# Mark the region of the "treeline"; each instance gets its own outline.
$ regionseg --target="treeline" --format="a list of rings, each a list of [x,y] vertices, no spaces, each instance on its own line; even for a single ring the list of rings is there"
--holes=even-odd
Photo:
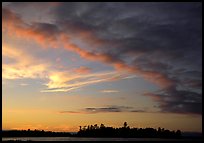
[[[67,132],[54,132],[50,131],[38,130],[33,130],[27,129],[29,130],[14,130],[6,131],[2,131],[2,137],[66,137],[71,136],[73,135]]]
[[[102,123],[99,127],[96,123],[95,125],[82,126],[81,125],[79,130],[76,134],[72,134],[68,132],[56,132],[40,130],[29,130],[31,129],[25,130],[18,130],[2,131],[2,137],[114,137],[133,138],[181,138],[181,132],[180,130],[174,131],[172,131],[162,128],[159,127],[158,129],[150,128],[130,128],[127,124],[125,121],[123,127],[118,128],[108,127],[107,127],[103,124]]]
[[[119,137],[138,138],[181,138],[181,132],[180,130],[174,131],[172,131],[162,128],[159,127],[158,129],[150,128],[130,128],[127,124],[126,122],[125,122],[123,127],[117,128],[110,127],[106,127],[104,124],[99,125],[101,126],[96,125],[98,124],[85,126],[81,127],[80,125],[80,129],[78,133],[77,132],[77,136],[84,137]]]

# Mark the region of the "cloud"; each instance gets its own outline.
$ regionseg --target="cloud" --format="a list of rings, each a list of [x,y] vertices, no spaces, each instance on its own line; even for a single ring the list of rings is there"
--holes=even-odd
[[[74,111],[61,111],[58,113],[64,113],[77,114],[82,112]]]
[[[89,107],[82,109],[79,111],[61,111],[58,113],[77,113],[90,114],[101,113],[105,113],[112,112],[110,113],[119,112],[130,112],[128,111],[134,107],[126,106],[122,106],[110,105],[112,106],[102,107]]]
[[[83,66],[80,67],[74,70],[76,72],[80,74],[87,74],[91,72],[91,68]]]
[[[28,86],[30,84],[22,83],[19,85],[24,86]]]
[[[47,73],[47,70],[49,66],[49,64],[42,63],[42,61],[38,60],[37,60],[25,51],[21,50],[23,49],[18,49],[14,47],[12,47],[6,44],[3,44],[2,53],[3,57],[3,61],[4,60],[8,58],[15,60],[11,63],[2,63],[2,75],[3,79],[11,79],[30,78],[45,78]]]
[[[202,114],[202,94],[201,94],[194,92],[182,90],[173,89],[169,89],[167,90],[163,90],[157,93],[146,93],[143,95],[149,96],[155,101],[159,104],[160,105],[158,105],[161,110],[161,112],[180,113],[185,114]]]
[[[46,85],[48,88],[41,91],[42,92],[65,92],[73,90],[86,86],[93,84],[104,82],[109,82],[116,78],[117,76],[117,80],[123,79],[129,76],[129,74],[122,72],[112,71],[114,72],[106,72],[94,73],[84,74],[74,73],[71,71],[65,71],[63,72],[54,72],[50,73],[49,77],[49,81]],[[118,78],[119,77],[121,78]]]
[[[134,107],[128,106],[122,106],[112,105],[108,105],[110,106],[100,107],[91,107],[83,108],[77,111],[59,111],[59,113],[66,114],[90,114],[105,113],[114,113],[123,112],[138,113],[155,113],[158,111],[151,111],[147,109],[135,109]]]
[[[148,94],[156,99],[161,105],[159,106],[162,111],[166,111],[169,106],[169,112],[174,112],[178,109],[179,113],[193,113],[200,114],[200,103],[196,102],[198,105],[191,103],[183,103],[182,101],[174,102],[177,98],[186,99],[194,101],[194,96],[202,98],[201,80],[202,74],[198,75],[198,73],[202,73],[202,7],[201,3],[124,3],[63,3],[54,9],[55,17],[55,24],[35,22],[28,24],[13,12],[5,8],[2,11],[2,27],[3,31],[7,30],[10,35],[17,35],[22,38],[34,40],[45,47],[50,47],[54,48],[63,47],[69,51],[76,53],[86,60],[95,61],[111,65],[118,71],[126,71],[132,74],[138,75],[160,87],[162,92]],[[72,83],[67,85],[66,81],[56,81],[49,77],[50,81],[47,86],[56,90],[63,90],[53,88],[66,88],[67,91],[71,88],[77,88],[90,83],[96,83],[101,81],[101,79],[91,80],[87,82]],[[86,46],[82,47],[73,39],[81,40]],[[163,98],[167,95],[173,102],[168,102]]]
[[[39,91],[43,93],[44,91],[44,93],[55,92],[66,92],[80,88],[81,87],[72,87],[68,88],[50,88]]]
[[[10,4],[10,2],[2,2],[2,6],[6,6]]]
[[[138,75],[160,86],[162,92],[150,94],[154,101],[159,102],[161,111],[177,113],[194,114],[201,114],[201,103],[197,101],[193,98],[202,98],[201,89],[202,82],[201,80],[202,75],[197,76],[197,73],[201,72],[202,42],[202,32],[202,8],[201,3],[166,3],[120,3],[115,6],[115,3],[100,3],[86,4],[82,3],[71,5],[66,4],[58,9],[58,19],[66,27],[74,25],[73,31],[79,32],[80,31],[91,31],[94,38],[89,39],[100,39],[101,43],[95,46],[94,53],[76,49],[75,51],[82,57],[86,59],[93,60],[98,56],[98,61],[112,65],[116,70],[125,70]],[[188,71],[194,71],[187,77],[185,76]],[[181,102],[185,99],[184,101],[196,102],[192,103]],[[84,9],[78,9],[79,6],[84,6]],[[69,13],[67,17],[62,13]],[[88,37],[85,41],[89,41]],[[179,69],[182,71],[178,73]]]
[[[40,46],[46,47],[50,45],[53,47],[56,47],[57,43],[57,38],[59,34],[60,31],[57,26],[49,23],[47,23],[33,22],[32,24],[28,24],[22,20],[22,18],[7,8],[3,8],[2,11],[2,31],[7,32],[10,36],[14,36],[14,35],[25,40],[33,40],[42,45]]]
[[[116,93],[120,91],[116,90],[103,90],[100,92],[107,93]]]
[[[144,110],[132,110],[129,112],[134,112],[139,113],[148,112]]]
[[[126,79],[130,79],[139,77],[136,75],[132,75],[125,78]]]
[[[50,24],[36,23],[32,25],[30,25],[27,29],[22,26],[25,23],[21,21],[21,19],[16,16],[10,16],[10,17],[14,17],[15,21],[19,23],[20,27],[16,27],[12,25],[12,28],[17,28],[17,32],[19,30],[21,36],[25,35],[24,36],[29,38],[33,38],[39,43],[47,46],[47,43],[54,43],[54,47],[56,47],[56,43],[58,42],[56,36],[60,37],[61,41],[66,49],[77,53],[82,57],[86,59],[94,61],[96,60],[105,63],[113,65],[116,69],[121,70],[126,70],[133,73],[142,75],[143,77],[152,81],[162,86],[168,86],[170,85],[172,81],[165,75],[158,72],[150,71],[144,71],[144,70],[137,67],[131,66],[127,64],[121,59],[117,56],[108,53],[104,53],[90,52],[83,49],[77,46],[76,44],[70,43],[70,38],[66,33],[62,33],[57,30],[56,25],[54,26]],[[7,12],[7,11],[3,13],[11,13],[10,15],[15,15],[11,11]]]
[[[86,111],[90,113],[94,113],[103,112],[121,112],[121,109],[117,107],[104,107],[100,108],[85,108],[85,112]]]

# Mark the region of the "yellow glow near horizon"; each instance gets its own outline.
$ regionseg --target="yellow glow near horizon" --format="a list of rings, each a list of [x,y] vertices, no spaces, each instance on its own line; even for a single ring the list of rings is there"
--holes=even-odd
[[[148,113],[122,113],[124,114],[118,113],[108,113],[86,114],[65,114],[48,110],[24,110],[3,110],[3,129],[23,129],[27,130],[28,128],[33,129],[47,130],[58,131],[64,131],[75,132],[79,130],[79,126],[91,125],[96,124],[100,125],[102,123],[106,125],[106,126],[121,127],[125,121],[128,122],[129,127],[135,127],[142,128],[151,127],[156,128],[160,127],[172,130],[176,130],[179,129],[183,131],[195,131],[202,132],[202,127],[197,126],[203,122],[199,117],[195,116],[195,117],[183,115],[175,114]],[[195,124],[191,124],[192,120]],[[165,117],[165,121],[163,120]]]

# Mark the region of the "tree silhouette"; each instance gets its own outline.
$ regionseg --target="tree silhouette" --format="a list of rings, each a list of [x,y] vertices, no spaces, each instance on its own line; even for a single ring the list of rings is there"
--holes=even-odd
[[[79,130],[79,133],[78,131],[77,136],[86,137],[128,137],[145,138],[180,138],[181,136],[181,132],[180,130],[174,131],[167,130],[163,128],[161,129],[159,126],[158,130],[153,128],[134,128],[130,128],[127,123],[128,122],[124,122],[123,127],[119,128],[107,127],[103,124],[100,125],[100,129],[95,123],[94,127],[92,124],[89,128],[83,130]]]
[[[127,122],[124,122],[124,128],[128,127],[127,126]]]
[[[36,130],[36,129],[32,131],[33,130],[27,129],[29,130],[16,130],[6,131],[2,131],[2,137],[64,137],[73,136],[70,133],[66,132],[55,132],[40,130]]]
[[[79,130],[76,135],[73,135],[69,133],[65,132],[55,132],[40,130],[33,130],[27,129],[29,130],[24,130],[16,131],[18,130],[8,131],[2,131],[2,136],[5,137],[67,137],[71,136],[82,137],[118,137],[141,138],[182,138],[180,129],[175,132],[176,131],[172,131],[162,128],[161,130],[160,126],[158,129],[150,128],[130,128],[127,123],[128,122],[124,122],[123,126],[119,128],[107,127],[103,124],[100,124],[100,128],[96,123],[95,125],[91,125],[79,126]]]
[[[101,123],[100,128],[105,128],[104,124],[102,124]]]

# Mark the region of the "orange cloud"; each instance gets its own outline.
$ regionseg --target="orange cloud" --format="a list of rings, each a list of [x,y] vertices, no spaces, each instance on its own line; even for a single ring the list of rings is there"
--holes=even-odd
[[[87,74],[91,72],[91,68],[83,66],[80,67],[74,70],[76,73],[83,74]]]
[[[2,31],[7,32],[10,36],[14,36],[14,35],[20,38],[22,38],[26,40],[33,40],[37,42],[42,46],[45,47],[49,46],[56,47],[58,44],[57,38],[59,30],[58,32],[58,30],[55,26],[51,24],[39,23],[35,23],[29,24],[25,23],[22,19],[11,11],[5,8],[3,8],[2,11],[2,16],[3,14],[2,21]]]
[[[140,74],[146,79],[152,82],[157,84],[158,85],[163,88],[169,88],[173,86],[174,85],[174,81],[173,81],[167,77],[168,76],[161,73],[152,71],[140,71]]]

